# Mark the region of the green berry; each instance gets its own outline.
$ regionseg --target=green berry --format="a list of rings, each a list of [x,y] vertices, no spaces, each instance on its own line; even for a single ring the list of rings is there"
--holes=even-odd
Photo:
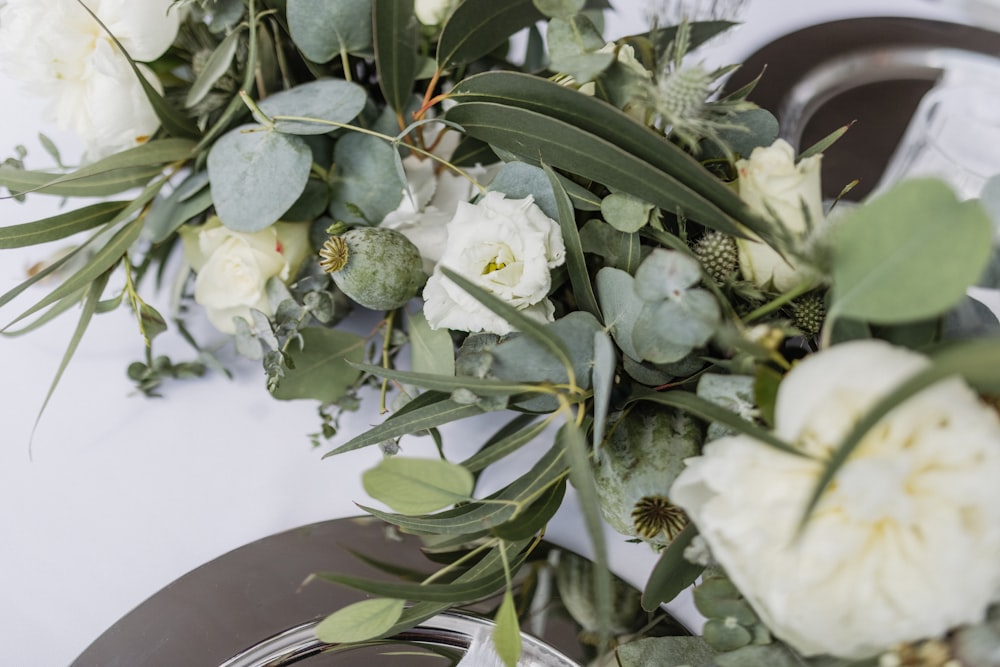
[[[732,237],[717,231],[709,231],[700,237],[693,247],[694,254],[698,257],[707,273],[718,283],[724,283],[725,279],[736,271],[738,260],[738,250],[736,242]]]

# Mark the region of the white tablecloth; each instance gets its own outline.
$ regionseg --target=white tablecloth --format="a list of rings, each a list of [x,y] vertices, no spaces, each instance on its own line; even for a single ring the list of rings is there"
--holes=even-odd
[[[266,393],[261,370],[253,363],[234,361],[232,381],[216,373],[200,380],[167,383],[161,399],[148,399],[136,394],[124,371],[128,362],[143,358],[142,342],[127,308],[95,319],[39,423],[29,450],[34,422],[76,322],[73,312],[27,337],[0,340],[0,412],[3,418],[0,446],[0,650],[4,664],[45,667],[66,664],[127,611],[182,574],[238,546],[293,527],[357,513],[353,502],[369,502],[360,486],[359,472],[375,463],[381,454],[375,448],[320,461],[325,449],[312,449],[307,436],[320,425],[313,403],[276,401]],[[735,62],[772,37],[827,18],[899,12],[945,15],[940,3],[919,3],[915,0],[792,2],[780,0],[752,0],[745,25],[720,45],[712,61]],[[74,141],[41,121],[42,103],[19,94],[11,82],[0,78],[0,159],[9,156],[18,142],[30,146],[29,165],[49,165],[34,136],[40,128],[72,154]],[[639,563],[620,572],[640,586],[655,558],[648,550],[611,536],[614,561]],[[9,225],[38,218],[57,209],[58,200],[31,196],[27,205],[0,200],[0,224]],[[23,280],[26,268],[48,252],[33,248],[0,254],[0,292]],[[559,515],[547,535],[556,541],[586,551],[585,531],[572,510]],[[609,22],[609,35],[619,35],[642,26],[643,1],[615,0],[625,15]],[[371,409],[344,417],[343,432],[356,433],[379,419]],[[161,348],[179,360],[190,355],[184,343],[172,338]],[[454,451],[463,449],[463,433],[453,429],[447,436]],[[44,293],[36,288],[17,303],[27,306]],[[406,453],[425,452],[427,442],[411,441]],[[18,309],[8,305],[0,321],[7,323]]]

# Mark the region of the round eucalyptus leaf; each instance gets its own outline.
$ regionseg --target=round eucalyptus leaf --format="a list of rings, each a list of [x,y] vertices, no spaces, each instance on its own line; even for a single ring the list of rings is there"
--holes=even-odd
[[[701,277],[701,268],[697,260],[678,251],[654,249],[637,269],[635,276],[637,294],[645,301],[680,298],[687,289],[699,281]]]
[[[624,354],[633,359],[639,359],[640,355],[632,342],[633,326],[641,311],[644,303],[636,294],[633,277],[623,270],[605,266],[597,272],[596,279],[597,296],[605,322],[618,346]]]
[[[635,233],[642,229],[647,223],[654,207],[650,204],[629,194],[621,193],[612,193],[603,199],[601,203],[601,211],[604,218],[611,226],[619,231],[627,233]]]
[[[548,17],[568,18],[582,11],[586,3],[585,0],[533,0],[533,3],[538,10]]]
[[[207,165],[213,201],[220,219],[227,228],[243,232],[255,232],[264,229],[278,220],[299,198],[306,186],[312,163],[312,155],[308,146],[298,137],[282,134],[257,125],[246,125],[235,129],[224,135],[213,145],[208,156]]]
[[[368,99],[365,90],[352,82],[336,79],[324,79],[303,84],[275,94],[261,101],[258,106],[267,117],[285,116],[304,117],[344,124],[351,123],[364,108]],[[283,133],[307,135],[328,133],[338,128],[324,123],[318,123],[276,120],[275,129]]]
[[[535,202],[548,217],[554,220],[558,219],[558,214],[555,197],[553,193],[551,184],[543,169],[523,162],[511,162],[504,165],[496,176],[490,183],[488,190],[503,192],[508,198],[521,199],[532,196]]]
[[[377,224],[389,213],[397,208],[403,196],[404,184],[398,174],[396,164],[396,150],[389,144],[375,137],[359,134],[349,134],[339,139],[335,147],[334,156],[336,168],[331,184],[331,200],[330,213],[336,220],[373,225]]]
[[[287,17],[292,39],[306,57],[317,63],[325,63],[343,53],[369,52],[373,44],[372,15],[372,0],[287,0]]]
[[[709,292],[698,289],[684,292],[681,297],[657,302],[647,302],[643,307],[633,327],[632,341],[641,358],[656,363],[666,363],[680,360],[695,348],[707,342],[713,334],[720,317],[718,304]]]

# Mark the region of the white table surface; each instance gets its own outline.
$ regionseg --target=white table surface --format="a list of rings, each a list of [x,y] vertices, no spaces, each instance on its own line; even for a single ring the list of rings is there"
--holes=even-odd
[[[357,514],[353,502],[369,502],[360,485],[359,472],[375,463],[381,454],[373,448],[323,461],[306,436],[319,427],[312,402],[276,402],[267,394],[259,366],[234,359],[232,381],[216,373],[199,380],[165,384],[160,400],[138,396],[124,373],[128,362],[143,358],[142,343],[128,309],[96,317],[39,423],[29,452],[33,424],[76,322],[73,312],[25,337],[0,339],[0,601],[0,652],[4,664],[25,667],[65,665],[126,612],[184,573],[226,552],[267,535],[314,522]],[[720,45],[711,60],[734,63],[773,37],[828,18],[895,13],[944,17],[950,14],[941,4],[914,0],[789,2],[782,0],[751,0],[746,24]],[[41,120],[42,102],[19,93],[14,83],[0,77],[0,161],[20,142],[29,146],[29,166],[50,165],[34,136],[41,129],[71,155],[77,150],[74,140]],[[613,561],[635,563],[619,573],[640,587],[655,558],[646,548],[628,544],[610,534]],[[0,200],[0,224],[5,226],[39,218],[58,210],[58,199],[35,196],[25,204]],[[50,251],[30,247],[0,255],[0,294],[23,280],[26,268]],[[558,543],[587,552],[585,532],[572,510],[560,512],[547,534]],[[643,1],[615,0],[624,17],[610,21],[608,35],[619,35],[642,26]],[[353,434],[379,420],[372,410],[345,416],[342,431]],[[189,356],[185,344],[174,339],[158,341],[162,350],[179,359]],[[461,428],[445,433],[453,452],[464,448]],[[426,441],[403,443],[407,454],[429,453]],[[18,311],[16,304],[2,309],[0,322],[7,323]],[[16,303],[27,306],[44,293],[36,288]]]

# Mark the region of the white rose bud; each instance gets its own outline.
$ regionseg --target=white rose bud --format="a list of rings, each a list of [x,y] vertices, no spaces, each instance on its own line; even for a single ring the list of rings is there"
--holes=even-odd
[[[423,25],[434,26],[442,24],[457,4],[457,0],[415,0],[414,5],[414,12],[417,18]]]
[[[871,429],[828,487],[801,535],[798,530],[802,514],[830,456],[861,417],[899,384],[928,366],[925,356],[877,340],[848,342],[808,357],[790,371],[780,386],[775,407],[775,435],[815,458],[795,456],[741,434],[706,444],[702,456],[691,458],[672,486],[672,496],[694,522],[712,554],[773,633],[805,655],[826,654],[852,659],[865,659],[898,644],[940,636],[952,628],[981,621],[1000,587],[1000,417],[958,378],[943,380],[899,405]]]
[[[786,230],[794,239],[803,240],[812,227],[818,227],[824,220],[820,177],[821,155],[811,156],[796,163],[793,147],[779,138],[769,147],[755,147],[749,158],[737,161],[739,196],[755,212],[772,220]],[[808,277],[809,268],[797,266],[784,258],[768,245],[753,237],[754,240],[738,239],[739,261],[743,277],[761,287],[766,287],[770,283],[777,292],[787,292]]]
[[[237,330],[232,318],[239,317],[251,322],[250,310],[254,309],[272,315],[277,304],[270,303],[266,288],[267,281],[275,276],[285,282],[293,278],[303,260],[309,253],[308,224],[279,222],[259,232],[245,233],[231,230],[223,226],[219,218],[214,217],[200,227],[186,227],[181,229],[186,259],[197,274],[195,285],[195,301],[204,308],[210,322],[223,333],[234,334]]]
[[[459,201],[455,215],[448,224],[447,244],[440,262],[424,288],[424,314],[432,327],[474,332],[483,331],[502,335],[512,332],[511,326],[443,275],[439,267],[446,266],[537,321],[553,321],[554,308],[547,296],[551,286],[551,269],[565,262],[565,248],[558,223],[546,216],[530,197],[523,199],[508,199],[500,192],[488,192],[475,206]]]
[[[0,63],[8,75],[24,82],[27,90],[52,100],[48,112],[60,128],[73,131],[84,143],[87,161],[144,143],[159,128],[159,121],[126,57],[101,27],[76,0],[8,0],[0,6]],[[176,37],[179,25],[178,10],[170,10],[173,0],[144,0],[140,2],[123,2],[119,0],[88,0],[86,4],[105,24],[135,61],[151,61],[163,54]],[[161,84],[149,68],[140,64],[139,69],[148,82],[162,92]]]

